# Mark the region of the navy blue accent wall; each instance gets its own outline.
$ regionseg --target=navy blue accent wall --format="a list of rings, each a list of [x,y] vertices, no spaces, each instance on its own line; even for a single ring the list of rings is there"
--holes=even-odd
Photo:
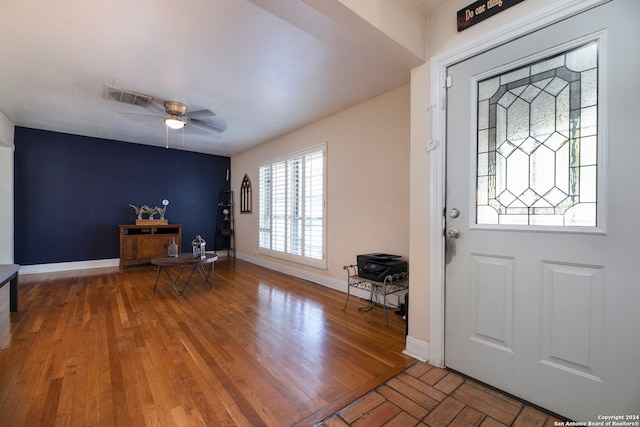
[[[219,192],[229,188],[226,176],[230,163],[230,157],[217,156],[26,128],[15,127],[15,262],[22,265],[119,258],[119,224],[135,224],[136,215],[129,204],[162,207],[161,201],[166,198],[170,201],[165,218],[172,224],[183,224],[182,248],[189,251],[192,238],[199,234],[213,247],[216,215]]]

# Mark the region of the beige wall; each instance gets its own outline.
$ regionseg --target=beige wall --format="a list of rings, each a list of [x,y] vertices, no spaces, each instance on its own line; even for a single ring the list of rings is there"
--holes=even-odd
[[[429,202],[429,160],[426,144],[429,138],[429,79],[428,68],[426,64],[412,70],[411,84],[412,88],[411,99],[411,137],[410,150],[411,154],[410,175],[410,230],[411,236],[410,245],[411,273],[409,308],[409,333],[411,340],[415,340],[419,347],[426,347],[429,336],[429,244],[430,235],[429,230],[430,221]],[[428,352],[425,348],[421,351],[417,348],[410,351],[416,355]],[[426,354],[422,354],[422,358],[426,360]]]
[[[239,192],[239,187],[245,172],[250,177],[253,187],[253,214],[236,214],[236,241],[238,258],[269,266],[302,277],[310,277],[325,285],[346,291],[346,275],[342,266],[354,263],[358,254],[382,251],[409,257],[409,154],[410,86],[406,85],[232,157],[231,162],[231,188]],[[264,255],[256,255],[258,228],[257,206],[258,172],[260,162],[323,143],[327,144],[327,269],[323,270],[278,260]]]
[[[14,125],[0,112],[0,264],[5,263],[13,263],[14,257],[13,247],[14,213],[13,183],[14,181],[13,174],[14,166],[13,162],[14,154],[13,150],[14,136]]]
[[[426,17],[415,1],[411,0],[338,0],[363,19],[383,33],[389,38],[423,61],[426,57]]]
[[[0,145],[0,264],[13,263],[14,256],[13,249],[13,203],[13,148]]]

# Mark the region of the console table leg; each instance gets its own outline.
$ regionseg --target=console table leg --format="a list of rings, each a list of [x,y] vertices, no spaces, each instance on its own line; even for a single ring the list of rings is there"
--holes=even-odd
[[[10,284],[10,312],[17,312],[18,310],[18,274],[16,273],[15,277],[11,279]]]

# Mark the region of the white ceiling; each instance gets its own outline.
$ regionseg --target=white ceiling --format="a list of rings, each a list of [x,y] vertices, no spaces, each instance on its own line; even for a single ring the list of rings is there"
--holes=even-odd
[[[104,98],[105,84],[150,95],[157,100],[176,100],[188,104],[190,110],[210,109],[226,122],[227,130],[221,133],[194,133],[194,128],[187,125],[184,134],[184,149],[211,154],[232,155],[409,82],[411,64],[406,62],[407,53],[398,45],[371,40],[369,31],[362,31],[362,24],[349,28],[343,24],[352,20],[325,16],[303,0],[56,0],[21,0],[3,2],[0,18],[0,110],[14,125],[165,147],[166,135],[161,115],[138,120],[132,117],[156,113],[155,109],[120,103]],[[170,131],[169,146],[182,149],[182,131]],[[447,0],[413,0],[426,12]],[[352,13],[335,0],[323,0],[338,4],[346,14]]]

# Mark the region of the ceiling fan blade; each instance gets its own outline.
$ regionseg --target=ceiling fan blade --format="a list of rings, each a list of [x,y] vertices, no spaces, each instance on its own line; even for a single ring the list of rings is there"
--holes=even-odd
[[[218,117],[214,117],[203,120],[194,119],[192,116],[190,125],[210,132],[222,133],[226,130],[227,126],[226,122],[222,119]]]
[[[194,127],[193,122],[189,122],[181,129],[183,130],[185,134],[198,135],[206,136],[211,135],[211,131],[207,129],[203,129],[202,127],[195,126]],[[176,131],[172,131],[174,132],[179,132],[182,130],[178,130]]]
[[[193,111],[188,111],[187,114],[191,119],[197,119],[201,120],[207,118],[215,116],[216,114],[212,111],[208,109],[203,109],[199,110]]]

